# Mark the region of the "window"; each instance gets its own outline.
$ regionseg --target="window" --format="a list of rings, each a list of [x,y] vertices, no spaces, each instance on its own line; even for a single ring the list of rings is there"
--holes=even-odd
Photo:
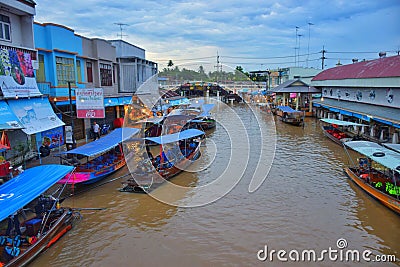
[[[101,86],[112,86],[112,67],[110,64],[106,64],[100,63],[100,72],[101,82]]]
[[[82,82],[81,67],[81,61],[79,60],[76,61],[77,71],[77,78],[78,82]]]
[[[38,82],[46,82],[45,68],[44,61],[44,55],[39,54],[38,60],[39,62],[39,68],[40,69],[36,70],[36,78]]]
[[[10,21],[9,17],[4,15],[0,15],[0,40],[11,41],[11,30]]]
[[[92,62],[86,62],[87,78],[87,82],[89,83],[93,83],[93,71]]]
[[[69,81],[75,83],[75,78],[74,59],[70,58],[56,57],[56,65],[57,77],[58,85],[67,85]]]

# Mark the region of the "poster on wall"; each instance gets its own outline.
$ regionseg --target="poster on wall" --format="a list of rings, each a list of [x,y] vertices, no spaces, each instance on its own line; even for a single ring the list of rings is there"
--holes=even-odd
[[[105,116],[104,102],[103,89],[101,88],[92,88],[88,89],[76,89],[76,100],[77,118],[104,118]]]
[[[0,86],[4,96],[4,98],[29,97],[41,96],[42,95],[39,90],[35,79],[34,74],[31,57],[30,53],[24,53],[21,51],[17,51],[4,49],[0,49]]]
[[[63,128],[64,127],[56,127],[58,128],[51,129],[40,133],[41,135],[41,143],[46,145],[50,147],[48,148],[53,148],[58,147],[64,145]]]

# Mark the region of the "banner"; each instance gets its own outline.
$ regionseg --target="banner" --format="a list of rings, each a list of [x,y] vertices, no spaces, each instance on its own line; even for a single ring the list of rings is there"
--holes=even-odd
[[[42,98],[38,98],[24,99],[12,100],[8,100],[8,104],[13,113],[14,113],[25,128],[21,130],[29,135],[45,131],[65,125],[57,116],[54,112],[47,98]]]
[[[103,89],[101,88],[92,88],[88,89],[76,89],[75,94],[76,92],[76,100],[77,118],[104,118],[105,116],[104,102]]]
[[[20,51],[16,51],[4,49],[0,49],[0,86],[4,96],[4,98],[29,97],[41,96],[42,95],[39,90],[35,79],[32,64],[31,55],[28,53],[24,53]]]

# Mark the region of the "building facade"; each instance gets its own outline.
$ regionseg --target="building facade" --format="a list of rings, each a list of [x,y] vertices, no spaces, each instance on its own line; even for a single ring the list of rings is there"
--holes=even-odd
[[[6,159],[12,158],[15,163],[19,163],[38,154],[39,147],[43,144],[53,147],[63,143],[62,129],[64,124],[55,114],[47,97],[40,92],[37,85],[35,77],[35,71],[39,68],[37,51],[35,47],[33,25],[36,4],[32,1],[17,0],[5,0],[0,2],[0,64],[1,104],[0,129],[3,135],[11,131],[13,133],[8,133],[9,139],[10,153],[6,153]]]
[[[322,98],[314,102],[319,117],[325,117],[336,118],[346,120],[359,121],[369,126],[367,127],[362,127],[361,132],[365,138],[380,142],[389,142],[398,143],[400,127],[400,56],[391,56],[368,61],[358,62],[352,64],[339,66],[326,70],[322,72],[312,79],[311,85],[322,90]]]

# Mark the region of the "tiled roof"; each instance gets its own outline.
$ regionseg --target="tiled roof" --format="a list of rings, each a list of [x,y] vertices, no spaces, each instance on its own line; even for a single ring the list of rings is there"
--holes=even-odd
[[[321,72],[312,79],[312,81],[335,80],[352,79],[375,78],[400,77],[400,56],[393,56],[389,57],[380,58],[375,60],[366,61],[345,65],[334,67]]]

